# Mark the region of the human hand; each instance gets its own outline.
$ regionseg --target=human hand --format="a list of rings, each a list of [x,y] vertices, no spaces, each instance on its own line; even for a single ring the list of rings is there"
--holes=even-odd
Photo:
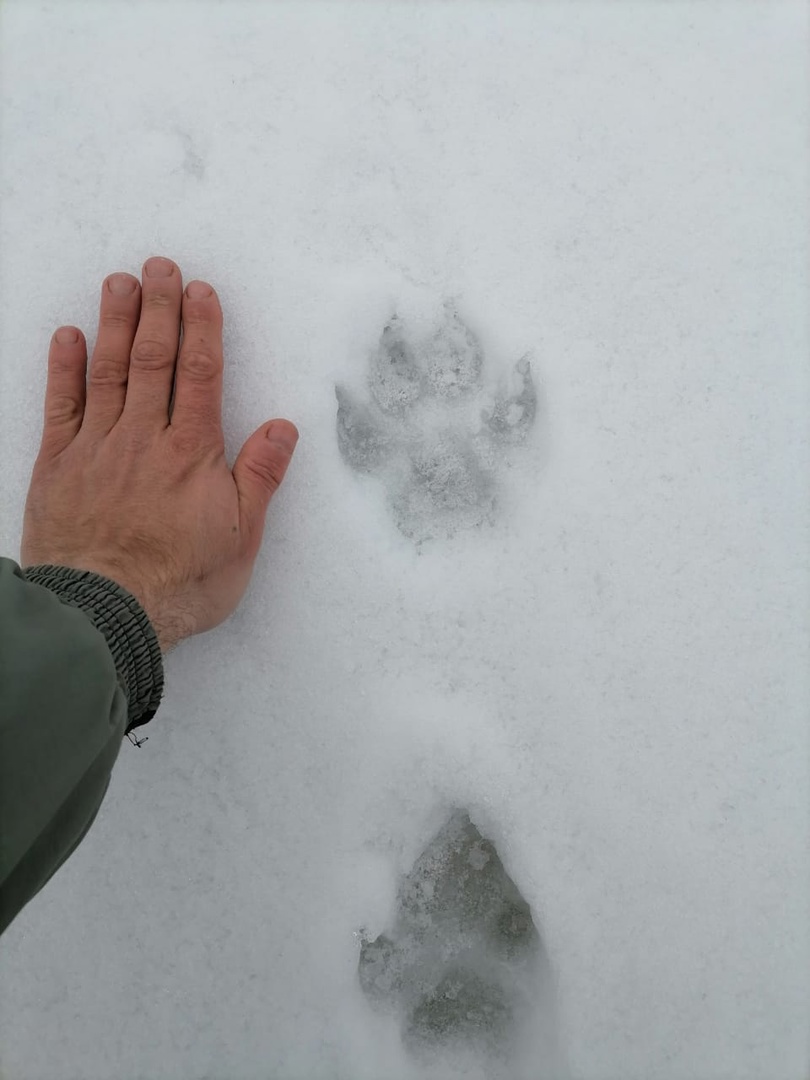
[[[295,426],[285,419],[266,422],[246,440],[231,471],[226,461],[221,423],[222,371],[222,314],[217,295],[203,282],[193,281],[183,290],[180,268],[169,259],[153,258],[143,265],[143,286],[130,274],[113,274],[103,283],[97,341],[88,367],[84,335],[74,327],[62,327],[54,334],[49,353],[43,436],[26,503],[21,554],[22,566],[47,563],[97,572],[117,582],[136,597],[153,623],[164,654],[182,638],[213,628],[235,609],[248,583],[260,547],[268,503],[282,481],[299,436]]]

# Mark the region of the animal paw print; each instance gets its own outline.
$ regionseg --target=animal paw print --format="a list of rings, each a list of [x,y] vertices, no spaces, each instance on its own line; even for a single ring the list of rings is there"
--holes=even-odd
[[[360,985],[371,1004],[399,1012],[404,1045],[414,1053],[461,1046],[495,1058],[507,1056],[524,1022],[538,1007],[538,979],[546,957],[528,905],[506,872],[493,844],[482,836],[465,811],[457,809],[421,855],[409,874],[400,882],[395,923],[390,932],[370,940],[363,935],[358,970]]]
[[[445,304],[442,323],[426,341],[414,343],[396,314],[385,327],[369,363],[368,382],[370,399],[362,403],[341,385],[336,386],[338,447],[345,462],[354,470],[383,478],[394,518],[399,530],[418,544],[492,522],[497,510],[498,472],[511,448],[524,441],[534,422],[538,403],[528,358],[520,360],[512,373],[510,386],[497,396],[488,395],[483,379],[484,357],[480,342],[450,302]]]

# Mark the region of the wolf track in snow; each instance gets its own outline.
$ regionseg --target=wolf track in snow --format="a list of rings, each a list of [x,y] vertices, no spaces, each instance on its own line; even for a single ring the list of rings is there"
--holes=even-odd
[[[394,519],[401,532],[419,545],[430,539],[449,538],[462,529],[475,528],[494,521],[497,512],[499,472],[511,448],[525,441],[537,414],[537,397],[528,357],[521,358],[510,375],[510,385],[497,394],[488,393],[484,378],[484,354],[479,340],[448,301],[440,323],[426,341],[413,341],[396,314],[389,320],[369,361],[367,400],[360,400],[343,385],[336,386],[338,447],[345,463],[355,471],[383,478]]]

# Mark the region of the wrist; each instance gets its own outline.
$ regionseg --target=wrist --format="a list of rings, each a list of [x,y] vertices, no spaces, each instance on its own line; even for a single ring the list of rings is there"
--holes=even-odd
[[[117,675],[129,705],[128,731],[150,720],[159,706],[163,690],[162,648],[156,631],[137,597],[118,582],[94,571],[49,564],[26,566],[23,571],[27,580],[54,593],[62,603],[75,607],[82,611],[104,637],[111,652]]]

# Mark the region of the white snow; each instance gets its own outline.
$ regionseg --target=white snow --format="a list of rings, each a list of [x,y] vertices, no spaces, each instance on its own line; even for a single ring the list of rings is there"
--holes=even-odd
[[[245,603],[223,627],[186,643],[167,660],[167,695],[140,751],[125,743],[99,818],[78,851],[12,925],[0,945],[0,1042],[3,1080],[420,1079],[428,1074],[402,1049],[394,1022],[371,1012],[358,986],[359,931],[376,936],[390,923],[398,882],[454,806],[467,807],[527,899],[554,967],[563,1065],[538,1061],[538,1074],[597,1080],[799,1080],[810,1069],[809,634],[807,10],[803,3],[157,3],[5,2],[0,13],[1,552],[17,558],[25,493],[38,439],[48,336],[63,321],[82,325],[92,348],[100,280],[161,253],[218,288],[226,318],[225,430],[230,455],[263,419],[289,415],[303,435],[292,469],[271,510],[265,544]],[[362,383],[367,356],[393,309],[427,320],[452,297],[483,339],[489,375],[501,379],[530,351],[544,406],[531,438],[502,473],[498,522],[418,549],[394,527],[380,482],[351,473],[336,450],[334,383]]]

